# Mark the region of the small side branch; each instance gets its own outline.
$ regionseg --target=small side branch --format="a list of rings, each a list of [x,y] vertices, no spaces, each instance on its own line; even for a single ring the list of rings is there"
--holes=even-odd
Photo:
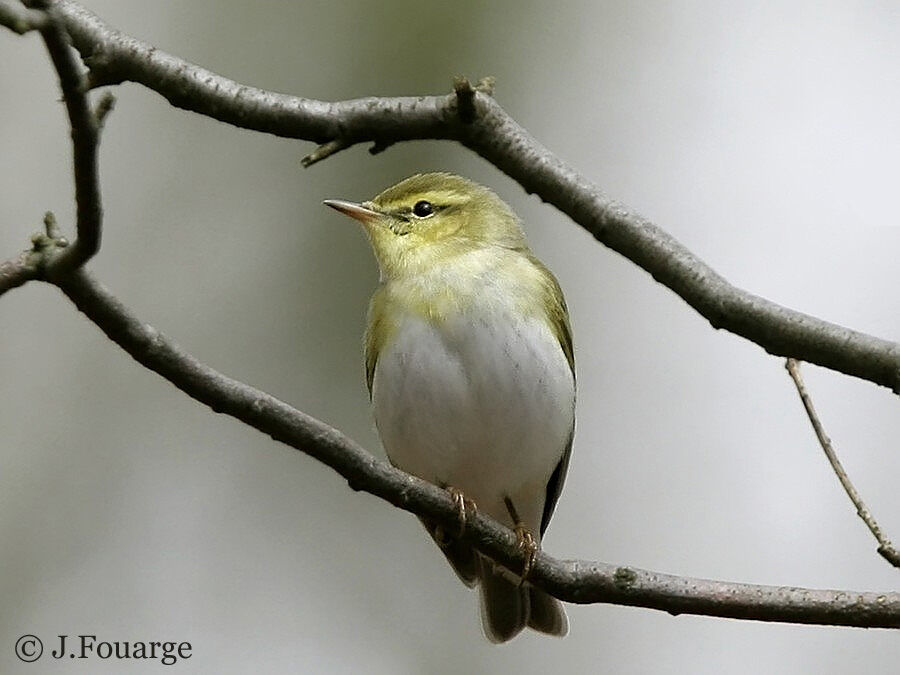
[[[900,553],[885,536],[880,527],[855,488],[837,456],[830,439],[826,434],[815,410],[810,396],[801,377],[799,361],[792,359],[786,359],[786,368],[792,378],[817,438],[824,452],[827,459],[857,511],[859,515],[878,542],[878,553],[894,566],[900,568]]]
[[[76,205],[76,240],[71,246],[60,234],[52,213],[45,217],[45,232],[32,236],[32,248],[0,264],[0,295],[33,279],[58,278],[81,266],[99,250],[102,230],[102,211],[98,161],[98,147],[102,125],[114,105],[114,97],[107,93],[101,97],[95,109],[91,107],[83,68],[71,43],[63,20],[54,4],[48,0],[27,0],[27,7],[0,1],[0,24],[20,34],[33,30],[40,32],[58,75],[71,129]]]
[[[311,153],[301,159],[301,164],[305,169],[353,145],[353,143],[341,138],[337,138],[319,146]]]
[[[48,261],[54,260],[62,250],[68,247],[68,241],[62,237],[53,213],[47,212],[44,218],[44,233],[38,232],[31,236],[32,247],[13,259],[0,263],[0,295],[13,288],[20,286],[33,279],[44,279]]]
[[[476,102],[476,94],[480,92],[492,97],[496,81],[494,77],[490,76],[482,78],[473,86],[468,79],[462,76],[456,76],[453,81],[456,98],[457,112],[461,121],[465,124],[470,124],[475,121],[477,115]]]
[[[454,89],[457,101],[457,109],[460,120],[465,124],[469,124],[473,122],[476,116],[475,99],[476,91],[467,78],[460,76],[454,77]]]
[[[98,164],[98,147],[102,122],[112,108],[112,97],[108,94],[102,98],[96,112],[92,107],[87,93],[88,89],[83,67],[71,45],[68,33],[56,7],[47,0],[29,0],[30,13],[44,15],[45,19],[40,27],[40,32],[58,75],[71,128],[76,204],[76,237],[74,243],[48,262],[45,272],[48,277],[65,275],[88,261],[100,248],[102,225],[102,205]]]

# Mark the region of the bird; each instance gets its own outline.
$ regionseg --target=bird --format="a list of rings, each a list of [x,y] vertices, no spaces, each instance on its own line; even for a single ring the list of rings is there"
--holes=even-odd
[[[449,491],[460,511],[460,526],[474,509],[515,530],[525,561],[522,570],[508,570],[458,539],[460,534],[426,519],[421,520],[462,582],[479,588],[482,628],[489,642],[506,643],[527,627],[548,635],[565,636],[569,623],[561,602],[527,581],[527,574],[558,501],[568,468],[574,435],[576,384],[572,335],[567,305],[557,279],[530,251],[518,216],[493,190],[451,173],[419,173],[403,180],[368,201],[324,200],[325,204],[362,223],[380,269],[380,282],[370,301],[365,339],[366,380],[377,430],[391,464]]]

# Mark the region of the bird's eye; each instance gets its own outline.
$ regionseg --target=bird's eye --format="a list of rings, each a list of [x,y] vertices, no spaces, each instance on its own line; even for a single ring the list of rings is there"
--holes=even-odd
[[[412,211],[414,215],[420,218],[428,217],[434,213],[434,208],[432,204],[425,200],[419,200],[414,206]]]

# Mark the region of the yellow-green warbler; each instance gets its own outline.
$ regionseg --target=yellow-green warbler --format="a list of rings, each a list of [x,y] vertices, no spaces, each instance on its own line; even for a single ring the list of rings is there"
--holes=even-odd
[[[391,463],[408,472],[449,490],[459,508],[463,527],[466,509],[473,506],[515,530],[526,553],[525,569],[515,573],[500,567],[433,523],[423,521],[464,584],[480,586],[482,624],[487,638],[494,642],[507,642],[527,626],[552,635],[565,635],[569,624],[560,602],[523,581],[559,497],[569,461],[574,427],[575,383],[572,341],[566,304],[556,278],[530,252],[516,214],[490,190],[451,173],[431,173],[412,176],[364,203],[330,200],[324,203],[363,223],[380,267],[381,282],[371,301],[365,344],[366,374],[376,425]]]

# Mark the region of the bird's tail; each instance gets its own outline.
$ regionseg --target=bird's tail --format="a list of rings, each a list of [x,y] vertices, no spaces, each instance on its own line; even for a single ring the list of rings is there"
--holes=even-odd
[[[486,636],[491,642],[498,643],[506,642],[516,636],[526,626],[543,633],[559,636],[564,636],[568,631],[568,621],[561,603],[541,590],[512,579],[510,573],[495,564],[489,559],[479,555],[480,575],[480,596],[482,625]]]

